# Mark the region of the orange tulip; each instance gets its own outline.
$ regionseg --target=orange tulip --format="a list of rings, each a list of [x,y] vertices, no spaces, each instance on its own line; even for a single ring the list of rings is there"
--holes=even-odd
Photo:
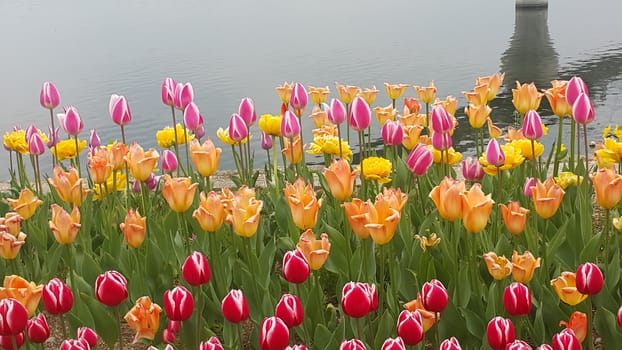
[[[485,195],[481,188],[481,184],[475,183],[469,190],[462,193],[463,219],[463,224],[467,231],[473,233],[478,233],[486,227],[494,202],[491,198],[491,194]]]
[[[193,139],[190,144],[189,149],[191,159],[194,166],[201,176],[207,177],[213,175],[218,170],[219,160],[222,150],[221,148],[217,148],[209,137],[201,144],[197,139]]]
[[[425,127],[427,122],[427,118],[425,114],[409,113],[411,114],[399,115],[398,114],[398,119],[400,122],[404,127],[411,126],[420,126]]]
[[[109,163],[109,157],[107,148],[103,147],[99,147],[95,149],[94,153],[90,152],[88,154],[88,167],[91,178],[94,184],[104,184],[112,172],[112,164]]]
[[[488,84],[480,84],[475,86],[473,92],[467,91],[462,91],[465,97],[470,104],[476,107],[482,106],[487,104],[488,100]]]
[[[441,217],[446,220],[452,222],[463,217],[463,202],[461,198],[461,193],[465,191],[465,182],[452,179],[448,177],[445,177],[438,186],[434,187],[430,193],[429,196],[435,204]]]
[[[145,152],[141,146],[133,142],[129,149],[129,153],[124,158],[128,164],[130,172],[135,179],[142,182],[146,181],[153,172],[158,164],[159,155],[157,151],[152,148]]]
[[[284,82],[284,84],[275,88],[277,93],[281,99],[283,104],[288,105],[290,101],[292,89],[293,89],[293,83],[289,84],[291,83]]]
[[[533,277],[534,272],[536,268],[540,267],[541,258],[536,259],[529,251],[525,251],[523,254],[519,255],[517,251],[513,251],[512,260],[512,274],[515,281],[525,284],[530,282]]]
[[[139,298],[133,308],[125,314],[124,318],[127,322],[129,327],[135,330],[136,334],[133,341],[133,344],[137,343],[142,337],[149,340],[154,340],[159,328],[161,308],[158,304],[152,303],[151,299],[147,295]]]
[[[405,98],[404,101],[404,108],[403,110],[405,115],[414,114],[415,116],[418,115],[421,109],[421,105],[418,100],[419,99],[413,98]]]
[[[572,272],[564,271],[560,276],[554,279],[550,282],[559,298],[565,303],[571,306],[575,306],[585,300],[589,296],[578,292],[576,288],[576,275]]]
[[[308,94],[310,98],[316,105],[320,105],[325,102],[330,92],[328,86],[324,87],[317,87],[309,86],[308,89]]]
[[[309,267],[313,270],[319,270],[324,264],[327,259],[330,252],[331,244],[326,233],[322,233],[319,240],[315,239],[315,235],[311,229],[308,229],[302,233],[297,244],[297,248],[302,252],[309,264]]]
[[[526,84],[520,84],[517,80],[517,88],[512,90],[513,95],[513,99],[512,101],[516,110],[520,113],[524,115],[527,111],[532,110],[537,110],[539,106],[543,94],[538,91],[534,83]]]
[[[70,244],[74,241],[81,226],[80,221],[80,212],[77,206],[74,205],[71,215],[63,208],[56,204],[52,204],[51,207],[52,213],[52,217],[49,223],[49,227],[58,243],[65,245]]]
[[[86,197],[88,192],[89,192],[83,184],[83,179],[79,178],[77,169],[72,168],[66,173],[60,166],[56,165],[53,171],[53,177],[48,179],[49,184],[53,187],[61,199],[68,204],[73,204],[79,206]]]
[[[506,227],[511,234],[517,235],[523,232],[525,228],[527,216],[529,210],[520,206],[520,203],[516,201],[511,201],[507,207],[505,204],[500,204],[502,216]]]
[[[198,184],[196,183],[191,183],[191,177],[179,177],[171,178],[170,174],[165,174],[162,178],[164,181],[164,185],[162,189],[162,194],[172,210],[176,212],[181,213],[187,210],[192,205]]]
[[[513,265],[506,257],[502,256],[497,256],[497,254],[493,252],[489,252],[485,254],[484,253],[483,257],[488,269],[489,274],[496,280],[502,280],[511,274],[513,269]]]
[[[349,105],[361,90],[360,88],[356,86],[346,85],[342,85],[336,82],[335,84],[338,92],[339,98],[342,102]]]
[[[289,163],[293,164],[297,164],[301,162],[303,153],[303,147],[300,136],[294,137],[293,146],[289,139],[285,138],[284,143],[284,147],[282,150],[283,155],[284,155]],[[293,156],[292,153],[292,147],[293,149]]]
[[[359,173],[355,170],[351,170],[349,163],[344,159],[337,160],[334,160],[329,167],[325,169],[323,173],[331,193],[334,198],[340,201],[344,201],[352,195],[356,178]]]
[[[364,239],[369,237],[370,233],[366,225],[368,223],[366,214],[368,213],[370,209],[371,204],[370,200],[365,202],[358,198],[353,198],[351,202],[346,202],[341,205],[344,209],[350,225],[353,231],[359,238]]]
[[[376,106],[373,110],[377,120],[378,120],[379,124],[380,125],[384,125],[384,123],[388,120],[394,121],[396,117],[398,111],[391,106],[393,105],[389,105],[385,107]]]
[[[292,186],[288,181],[284,190],[285,196],[289,205],[294,223],[299,229],[304,230],[311,228],[316,225],[318,211],[322,203],[322,199],[318,200],[314,191],[310,183],[307,183],[299,176]]]
[[[436,91],[436,87],[434,86],[434,82],[435,81],[431,80],[430,85],[426,87],[415,85],[414,87],[419,97],[419,98],[423,103],[428,104],[432,103],[434,100]]]
[[[423,130],[423,126],[416,125],[414,126],[405,126],[403,130],[404,130],[404,137],[402,141],[402,145],[407,149],[410,150],[417,146],[420,142],[420,137]]]
[[[423,330],[425,334],[428,330],[432,327],[436,321],[436,319],[440,319],[440,313],[437,313],[436,318],[435,317],[434,312],[426,310],[423,304],[421,293],[418,293],[416,299],[410,301],[403,305],[404,308],[412,312],[418,310],[422,316]]]
[[[478,129],[483,127],[486,123],[492,110],[489,106],[485,104],[477,106],[477,105],[470,104],[469,106],[465,107],[464,112],[468,116],[471,127]]]
[[[244,185],[237,191],[231,201],[231,215],[227,217],[227,221],[232,225],[234,232],[240,236],[248,238],[253,236],[257,230],[259,222],[261,210],[263,206],[263,201],[256,199],[254,190]]]
[[[367,223],[365,225],[373,240],[378,245],[383,245],[389,243],[393,237],[401,216],[400,211],[392,206],[390,201],[382,195],[378,195],[373,205],[370,205],[366,214],[366,219]]]
[[[16,212],[25,220],[26,220],[33,216],[36,210],[43,202],[29,189],[25,187],[20,193],[19,197],[15,199],[8,198],[7,201],[12,210]]]
[[[0,231],[0,257],[7,260],[11,260],[16,258],[22,246],[25,242],[27,235],[22,232],[19,233],[17,237],[5,231]]]
[[[134,210],[130,208],[127,213],[125,217],[124,222],[120,224],[120,228],[128,245],[133,248],[139,248],[142,244],[145,238],[146,232],[146,217],[141,216],[137,208],[135,212]]]
[[[24,219],[16,212],[7,212],[4,217],[0,217],[0,230],[4,231],[5,229],[9,233],[16,237],[18,236],[21,231],[21,223]]]
[[[200,200],[199,207],[194,211],[192,216],[197,220],[202,229],[208,232],[215,232],[220,228],[226,217],[225,208],[219,195],[212,191],[207,195],[203,192],[200,193]]]
[[[366,88],[361,91],[357,94],[357,96],[363,98],[367,103],[370,106],[374,103],[378,93],[378,91],[374,85],[372,88]]]
[[[124,169],[126,165],[126,157],[129,151],[127,145],[115,141],[110,145],[108,147],[109,151],[108,156],[109,157],[108,161],[112,166],[113,171]]]
[[[9,275],[4,277],[3,285],[0,289],[0,299],[11,298],[15,299],[21,303],[28,311],[29,317],[34,315],[35,312],[41,298],[44,285],[38,285],[33,282],[29,282],[22,277],[15,275]]]
[[[601,168],[597,172],[590,175],[595,191],[596,202],[604,209],[611,209],[617,206],[622,198],[622,175],[618,174],[612,169],[606,168]]]
[[[554,114],[559,117],[572,116],[572,107],[567,101],[565,96],[568,82],[563,80],[551,80],[552,87],[544,91],[544,94],[547,98]]]
[[[501,74],[496,73],[492,75],[485,77],[480,77],[476,79],[476,85],[486,85],[488,91],[487,96],[487,100],[490,101],[495,98],[502,83],[505,75],[505,73]]]
[[[392,100],[396,100],[402,96],[405,92],[409,85],[405,84],[390,84],[386,82],[384,83],[387,96]]]
[[[401,212],[405,205],[408,198],[408,195],[402,192],[400,188],[396,189],[392,187],[388,188],[384,187],[382,193],[377,195],[377,198],[382,196],[384,200],[388,202],[389,206],[391,208]]]
[[[542,218],[547,219],[553,216],[557,211],[566,192],[557,184],[556,184],[553,178],[549,178],[543,183],[538,179],[536,179],[536,185],[531,187],[534,206],[537,214]]]
[[[578,311],[574,311],[571,315],[568,322],[563,321],[563,320],[559,322],[559,326],[564,326],[568,328],[572,329],[579,342],[582,343],[586,337],[587,333],[587,318],[586,314]]]
[[[497,126],[493,124],[491,119],[490,118],[487,118],[487,124],[490,138],[492,138],[496,139],[500,138],[502,134],[502,130]]]

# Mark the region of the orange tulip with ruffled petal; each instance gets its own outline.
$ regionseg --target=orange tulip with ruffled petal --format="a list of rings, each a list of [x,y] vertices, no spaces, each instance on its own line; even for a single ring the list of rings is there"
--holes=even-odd
[[[4,230],[8,231],[12,235],[17,237],[21,231],[21,223],[24,219],[18,213],[14,212],[7,212],[4,217],[0,217],[0,230]]]
[[[318,212],[322,204],[322,199],[318,200],[314,191],[310,183],[306,183],[301,177],[298,177],[294,184],[287,182],[284,191],[285,197],[289,205],[293,220],[294,223],[299,229],[304,230],[311,228],[316,224]]]
[[[137,331],[133,340],[133,344],[137,343],[142,338],[150,340],[154,340],[159,328],[161,308],[158,304],[152,303],[151,299],[147,295],[139,298],[133,308],[125,314],[124,318],[127,322],[129,327]]]
[[[77,206],[74,206],[70,215],[64,208],[56,204],[52,204],[51,207],[52,213],[52,217],[49,223],[49,227],[53,234],[57,242],[64,245],[71,244],[75,239],[81,226],[80,221],[80,212]]]
[[[441,217],[446,220],[452,222],[463,217],[463,202],[461,198],[461,193],[465,191],[465,182],[452,179],[448,177],[445,177],[438,186],[434,187],[430,193],[429,196],[435,204]]]
[[[513,270],[513,266],[511,262],[504,256],[499,256],[493,252],[489,252],[485,254],[484,253],[483,257],[487,267],[489,274],[496,280],[502,280],[511,274]]]
[[[372,205],[370,201],[363,201],[358,198],[353,198],[351,202],[346,202],[341,205],[344,209],[349,223],[353,231],[359,238],[364,239],[369,237],[370,233],[366,225],[368,223],[366,214],[369,212],[371,204]]]
[[[502,216],[506,227],[511,234],[517,235],[523,232],[526,226],[527,214],[529,213],[529,209],[521,207],[519,202],[515,201],[511,201],[507,206],[504,204],[500,204]]]
[[[165,181],[162,189],[162,194],[172,210],[178,213],[181,213],[185,211],[192,205],[198,184],[196,183],[192,183],[191,177],[177,177],[173,178],[168,174],[164,174],[162,178]]]
[[[559,326],[563,326],[572,330],[581,344],[586,337],[587,333],[587,315],[584,313],[578,311],[574,311],[569,318],[568,322],[564,321],[563,320],[559,322]]]
[[[124,158],[128,165],[130,172],[135,179],[142,182],[146,181],[158,165],[159,154],[156,150],[152,148],[146,151],[137,143],[134,143],[130,146],[128,154]]]
[[[541,258],[535,258],[530,251],[526,251],[522,254],[518,254],[517,251],[513,251],[512,260],[512,274],[515,281],[525,284],[529,283],[532,280],[535,269],[540,267]]]
[[[7,260],[11,260],[16,258],[25,242],[27,235],[21,232],[16,236],[11,234],[6,231],[0,231],[0,257]]]
[[[231,215],[228,215],[227,222],[231,224],[234,232],[238,235],[247,238],[252,237],[256,232],[258,228],[260,216],[264,201],[255,199],[255,191],[245,185],[237,191],[231,200]]]
[[[200,193],[200,202],[198,208],[194,211],[192,216],[198,222],[202,229],[208,232],[216,232],[222,225],[226,217],[226,211],[220,196],[216,192],[212,191],[207,194],[207,195],[203,192]]]
[[[348,162],[344,159],[340,159],[338,160],[334,160],[329,167],[325,169],[323,173],[329,188],[332,196],[339,201],[343,201],[347,199],[352,195],[356,178],[358,174],[357,170],[352,170]]]
[[[587,294],[583,294],[578,291],[576,287],[576,275],[572,272],[564,271],[560,276],[554,279],[550,282],[556,293],[560,299],[565,303],[571,306],[575,306],[585,300],[588,296]]]
[[[596,201],[603,209],[611,209],[617,206],[622,198],[622,175],[618,174],[611,168],[605,168],[597,170],[597,172],[590,175],[595,192]]]
[[[530,110],[537,110],[539,107],[541,99],[543,94],[538,91],[534,83],[526,84],[521,84],[517,81],[517,89],[512,89],[513,97],[512,101],[516,110],[523,115]]]
[[[325,264],[330,252],[331,244],[326,233],[322,233],[319,240],[315,238],[315,235],[311,229],[308,229],[302,233],[297,244],[297,248],[302,252],[312,270],[318,270]]]
[[[28,311],[29,317],[33,316],[41,299],[43,289],[44,285],[38,285],[33,282],[30,282],[20,276],[14,275],[9,275],[4,277],[3,285],[0,289],[0,299],[11,298],[15,299],[23,305]]]
[[[401,212],[397,209],[392,207],[392,203],[388,199],[382,195],[378,195],[373,205],[369,205],[369,209],[366,215],[366,222],[365,227],[368,231],[373,241],[378,245],[383,245],[389,243],[393,237],[401,216]]]
[[[533,203],[537,214],[542,218],[547,219],[555,215],[560,206],[565,193],[565,192],[560,185],[556,184],[553,178],[549,178],[543,183],[537,178],[535,186],[531,187]]]
[[[120,224],[120,228],[124,235],[125,240],[130,247],[135,248],[139,248],[142,244],[145,238],[146,232],[146,217],[141,216],[137,208],[134,212],[134,210],[130,208],[127,213],[125,217],[124,222]]]
[[[192,140],[189,147],[190,157],[195,168],[200,175],[206,177],[213,175],[218,169],[219,161],[222,150],[221,148],[217,148],[209,137],[202,144],[196,139]]]
[[[49,184],[53,187],[63,201],[69,204],[80,206],[87,195],[89,191],[84,185],[84,180],[80,178],[77,169],[71,168],[66,173],[60,166],[56,166],[53,171],[53,177],[48,179]]]
[[[29,189],[25,187],[20,193],[18,198],[14,199],[8,198],[7,201],[12,210],[16,212],[25,220],[29,219],[34,214],[36,210],[43,202]]]

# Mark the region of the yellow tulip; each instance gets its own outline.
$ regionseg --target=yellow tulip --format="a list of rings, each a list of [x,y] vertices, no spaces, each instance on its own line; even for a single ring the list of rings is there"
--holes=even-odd
[[[299,229],[304,230],[311,228],[316,225],[318,211],[322,204],[322,199],[318,200],[311,184],[306,182],[299,176],[293,185],[287,181],[284,193],[290,209],[294,223]]]
[[[531,160],[533,159],[533,152],[535,149],[535,157],[537,158],[541,156],[544,152],[544,145],[538,141],[534,141],[533,148],[532,150],[532,145],[531,140],[525,139],[521,139],[519,140],[515,140],[510,142],[511,146],[515,148],[520,150],[520,154],[526,159]]]
[[[500,204],[503,220],[506,227],[511,234],[517,235],[523,232],[525,228],[527,217],[529,210],[520,206],[520,203],[516,201],[511,201],[507,207],[505,204]]]
[[[551,178],[549,178],[543,183],[537,178],[535,186],[531,187],[534,206],[537,214],[542,218],[547,219],[553,216],[557,211],[566,192]]]
[[[432,103],[434,100],[436,92],[436,87],[434,86],[434,82],[432,79],[429,84],[431,84],[430,85],[426,87],[415,85],[414,87],[419,97],[419,98],[423,103],[428,104]]]
[[[126,186],[127,178],[125,174],[117,171],[116,177],[112,174],[107,178],[105,183],[100,186],[95,186],[93,189],[94,194],[93,196],[93,200],[99,200],[103,198],[114,191],[115,192],[121,192],[126,190]]]
[[[125,159],[129,167],[130,172],[135,179],[142,182],[146,181],[153,172],[157,165],[158,164],[159,154],[156,150],[152,148],[145,152],[141,146],[137,143],[133,143],[130,147]]]
[[[368,157],[363,159],[362,164],[358,166],[360,172],[362,167],[362,171],[363,177],[367,180],[375,181],[379,183],[387,183],[391,181],[390,176],[392,172],[392,163],[388,159],[380,157]]]
[[[535,258],[529,251],[525,251],[524,253],[520,255],[514,249],[512,257],[512,274],[515,281],[526,284],[532,280],[535,269],[540,267],[541,258]]]
[[[20,276],[14,275],[8,275],[4,277],[3,285],[0,289],[0,299],[11,298],[15,299],[23,305],[28,311],[29,318],[34,315],[42,295],[43,285],[38,285],[33,282],[29,282]]]
[[[446,220],[452,222],[463,217],[463,203],[461,197],[461,193],[465,191],[465,182],[452,179],[448,177],[445,177],[440,184],[433,188],[429,195],[429,196],[434,202],[441,217]]]
[[[343,201],[347,199],[351,196],[354,189],[355,181],[358,174],[356,170],[351,170],[349,163],[344,159],[337,160],[334,160],[328,168],[325,168],[323,173],[329,188],[332,196],[339,201]]]
[[[334,157],[339,157],[340,155],[344,156],[342,158],[349,161],[352,155],[352,151],[347,141],[342,140],[337,136],[326,134],[318,134],[314,133],[313,142],[309,144],[309,149],[306,153],[313,155],[330,155]]]
[[[405,92],[409,85],[405,84],[390,84],[386,82],[384,83],[387,96],[392,100],[396,100],[402,96]]]
[[[489,274],[496,280],[502,280],[508,276],[512,273],[513,267],[512,263],[504,256],[497,256],[497,254],[493,252],[489,252],[485,254],[484,253],[483,257],[487,267]]]
[[[474,87],[474,91],[471,92],[463,91],[463,93],[469,104],[475,107],[479,107],[487,104],[488,100],[488,84],[480,84]]]
[[[310,98],[316,105],[320,105],[325,102],[331,90],[327,87],[329,86],[323,87],[319,87],[309,86],[308,89],[308,94]]]
[[[74,168],[70,168],[68,172],[66,172],[58,165],[54,167],[53,173],[53,177],[48,179],[49,184],[53,187],[59,196],[64,202],[78,206],[80,206],[82,202],[86,197],[89,191],[84,185],[83,179],[79,178],[78,171]]]
[[[281,100],[283,104],[288,105],[290,101],[292,89],[293,89],[293,83],[284,82],[284,84],[280,86],[277,86],[275,89]]]
[[[365,201],[365,202],[358,198],[353,198],[351,202],[346,202],[341,205],[344,209],[346,216],[353,231],[359,238],[364,239],[368,238],[370,234],[369,229],[365,226],[367,223],[367,214],[371,205],[371,201]]]
[[[483,127],[487,121],[490,114],[492,110],[489,106],[485,104],[477,106],[478,105],[470,104],[464,109],[465,114],[468,116],[471,127],[478,129]]]
[[[192,134],[179,123],[175,125],[175,130],[171,127],[166,127],[156,132],[156,140],[158,144],[161,148],[168,148],[172,147],[176,144],[180,145],[185,143],[194,139],[194,135]]]
[[[618,174],[612,169],[603,168],[605,169],[599,169],[596,173],[592,173],[590,177],[594,186],[596,201],[603,209],[612,209],[619,203],[622,198],[622,175]]]
[[[320,109],[316,106],[314,106],[312,112],[312,113],[309,117],[312,121],[314,125],[315,128],[320,128],[327,125],[331,125],[330,121],[329,121],[327,116],[327,112]]]
[[[486,227],[494,202],[491,198],[491,194],[485,195],[481,188],[481,184],[476,183],[467,191],[463,191],[461,196],[462,200],[463,220],[463,224],[467,231],[473,233],[477,233],[481,231]]]
[[[442,163],[450,165],[454,165],[462,160],[462,155],[460,152],[456,152],[452,146],[443,153],[442,160],[441,158],[441,152],[430,145],[427,147],[432,151],[433,157],[433,162],[437,164]]]
[[[424,252],[426,251],[428,247],[432,247],[437,245],[441,243],[441,238],[437,236],[437,234],[436,233],[432,233],[429,237],[425,236],[421,236],[417,234],[413,236],[419,243],[421,248]]]
[[[361,91],[357,94],[357,96],[363,98],[367,103],[370,106],[374,103],[378,93],[378,91],[374,85],[372,88],[366,88]]]
[[[57,204],[52,204],[51,207],[52,213],[52,217],[49,223],[49,227],[58,243],[65,245],[70,244],[74,241],[81,226],[80,221],[80,213],[78,207],[74,206],[71,214]]]
[[[124,235],[125,240],[130,247],[135,248],[139,248],[142,244],[145,238],[146,232],[146,217],[141,216],[137,208],[134,212],[134,210],[130,208],[127,213],[125,217],[124,222],[120,224],[120,228]]]
[[[203,192],[200,193],[200,202],[198,208],[194,211],[192,216],[199,224],[204,231],[211,232],[215,232],[220,228],[226,217],[225,207],[219,195],[214,191],[210,191],[207,195]]]
[[[398,119],[404,127],[411,126],[419,126],[423,127],[427,126],[427,118],[425,114],[409,113],[411,114],[401,115],[403,116],[398,116]]]
[[[128,324],[128,326],[136,331],[135,338],[134,336],[133,344],[137,343],[142,338],[150,340],[154,340],[159,328],[161,308],[158,304],[152,303],[151,299],[147,295],[139,298],[133,308],[125,314],[124,318]]]
[[[17,152],[21,154],[29,154],[29,146],[25,136],[25,130],[21,129],[19,130],[15,130],[11,132],[4,133],[3,143],[6,148],[13,151]]]
[[[576,288],[576,275],[572,272],[564,271],[560,276],[554,279],[550,282],[559,298],[565,303],[571,306],[575,306],[585,300],[589,296],[578,292]]]
[[[622,158],[622,139],[618,139],[618,141],[617,141],[612,138],[605,138],[603,142],[603,147],[608,150],[616,154],[615,159],[616,157],[616,163],[619,163]]]
[[[457,109],[458,104],[458,100],[453,96],[449,95],[451,96],[447,96],[445,100],[441,100],[437,98],[436,98],[434,103],[432,104],[435,105],[441,105],[453,118],[455,115],[455,113]]]
[[[231,215],[227,217],[227,221],[231,224],[234,232],[241,237],[250,238],[255,234],[258,228],[261,210],[263,206],[263,201],[255,199],[255,191],[244,185],[237,191],[231,201]]]
[[[27,235],[22,232],[19,233],[18,236],[15,236],[6,231],[0,231],[0,257],[7,260],[11,260],[16,258],[22,246],[25,242]]]
[[[409,125],[403,127],[404,133],[404,137],[402,141],[402,145],[407,149],[410,150],[417,146],[420,142],[420,137],[424,127],[419,125]]]
[[[311,229],[306,229],[300,236],[297,247],[303,254],[309,264],[309,267],[313,270],[319,270],[324,264],[327,259],[330,252],[331,244],[326,233],[322,233],[319,240],[315,238],[315,235]]]
[[[551,80],[552,87],[544,91],[544,94],[547,98],[554,114],[559,117],[570,117],[572,114],[572,107],[567,101],[565,96],[568,82],[563,80]]]
[[[192,205],[198,184],[199,183],[192,183],[191,177],[177,177],[173,178],[168,174],[166,174],[161,178],[165,181],[162,189],[162,194],[172,210],[178,213],[181,213],[185,211]]]
[[[206,177],[213,175],[218,169],[219,161],[222,150],[221,148],[217,148],[209,137],[201,144],[196,139],[191,142],[189,147],[190,157],[195,168],[200,175]]]
[[[281,136],[281,131],[280,127],[282,119],[282,115],[263,114],[259,119],[258,124],[259,128],[265,133],[272,136]]]
[[[492,138],[496,139],[500,138],[502,134],[502,130],[500,128],[493,124],[492,119],[491,121],[490,116],[487,120],[487,124],[490,138]]]
[[[18,199],[14,199],[8,198],[7,201],[10,207],[16,212],[25,220],[26,220],[33,216],[38,207],[43,203],[30,189],[26,188],[20,192]]]
[[[388,120],[394,121],[396,117],[397,113],[397,110],[392,107],[392,105],[387,105],[389,106],[383,107],[378,106],[373,109],[375,115],[378,122],[381,127]]]
[[[517,89],[512,89],[513,97],[512,101],[516,110],[523,115],[530,110],[537,110],[539,106],[543,94],[538,91],[534,83],[526,84],[521,84],[517,81]]]
[[[336,82],[335,84],[338,92],[339,98],[342,102],[349,105],[361,90],[360,88],[356,86],[346,85],[342,85]]]

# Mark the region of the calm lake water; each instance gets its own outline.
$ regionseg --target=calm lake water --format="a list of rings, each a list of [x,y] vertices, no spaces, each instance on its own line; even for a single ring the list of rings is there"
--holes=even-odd
[[[61,105],[75,105],[85,122],[84,138],[95,127],[104,142],[120,137],[119,129],[108,116],[109,95],[115,93],[127,96],[134,118],[126,130],[129,139],[138,141],[145,147],[156,147],[155,132],[171,123],[170,109],[160,102],[160,85],[165,76],[193,83],[197,103],[206,121],[206,133],[222,146],[216,135],[217,127],[226,127],[231,114],[237,110],[240,99],[247,96],[254,99],[258,114],[279,112],[280,101],[273,88],[285,81],[299,81],[306,85],[329,86],[335,98],[334,82],[369,87],[375,84],[381,92],[375,104],[386,105],[390,102],[384,93],[383,82],[425,85],[434,78],[440,98],[451,94],[459,98],[461,124],[454,140],[460,150],[468,150],[472,137],[462,109],[466,103],[461,91],[472,89],[476,77],[500,71],[507,75],[498,99],[493,102],[493,120],[502,126],[512,122],[511,90],[517,80],[536,83],[539,88],[548,88],[551,79],[568,79],[574,75],[582,76],[589,86],[596,109],[596,121],[589,126],[591,139],[600,138],[600,129],[609,124],[622,124],[619,110],[622,106],[622,21],[618,20],[622,9],[621,1],[550,0],[548,10],[515,10],[513,0],[427,1],[318,0],[311,2],[265,0],[226,1],[222,0],[158,2],[143,0],[124,1],[33,0],[0,2],[0,54],[1,104],[0,132],[10,131],[15,124],[24,127],[33,124],[47,131],[50,113],[39,105],[38,96],[42,81],[53,81],[61,91]],[[540,113],[551,127],[550,135],[556,135],[556,118],[552,116],[544,99]],[[0,179],[8,179],[8,152],[0,152]],[[229,147],[225,146],[220,168],[233,168]],[[49,173],[50,155],[45,154],[44,160]],[[256,161],[263,161],[264,152],[257,152]],[[307,119],[304,129],[311,130],[311,122]],[[417,96],[411,87],[406,96]]]

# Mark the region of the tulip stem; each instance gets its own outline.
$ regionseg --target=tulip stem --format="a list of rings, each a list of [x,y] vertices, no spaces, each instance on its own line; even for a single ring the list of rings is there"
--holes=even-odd
[[[610,219],[610,209],[605,209],[604,228],[603,227],[604,243],[604,252],[605,258],[604,262],[605,266],[605,273],[609,272],[608,271],[609,261],[609,224],[611,220]]]
[[[559,162],[559,157],[561,153],[562,140],[563,118],[564,117],[560,117],[559,120],[558,133],[557,138],[556,151],[554,163],[554,167],[553,176],[556,177],[558,176]],[[532,152],[534,155],[535,157],[535,152]]]
[[[592,296],[588,296],[587,299],[587,328],[585,341],[587,344],[587,348],[590,350],[594,350],[594,343],[592,337],[593,319],[593,315]]]
[[[184,139],[185,153],[186,161],[187,173],[185,170],[184,173],[185,175],[191,177],[192,173],[190,164],[189,147],[188,143],[187,130],[184,122],[183,126],[184,132]],[[182,162],[178,162],[178,164],[180,163]]]
[[[570,171],[574,172],[574,164],[575,158],[574,160],[575,150],[575,142],[576,126],[576,122],[571,117],[571,127],[570,146],[569,167]]]
[[[17,335],[12,335],[10,336],[12,345],[12,349],[19,349],[19,347],[17,345]]]
[[[532,159],[532,175],[534,179],[537,179],[538,178],[537,167],[537,163],[535,151],[535,140],[529,140],[531,141]]]
[[[240,174],[243,183],[248,185],[248,180],[246,176],[247,172],[246,167],[246,160],[244,156],[244,152],[243,147],[241,142],[238,143],[240,158],[240,162],[241,166],[239,172],[240,170]]]
[[[276,136],[272,135],[273,151],[273,168],[274,166],[273,181],[276,188],[278,185],[278,162],[276,148],[275,141],[275,137]]]
[[[50,110],[51,129],[51,135],[50,137],[52,142],[54,146],[54,152],[52,155],[53,160],[53,164],[55,167],[58,163],[58,158],[57,160],[58,153],[57,146],[58,140],[56,140],[56,132],[55,128],[54,119],[53,109],[51,107]]]
[[[115,309],[115,314],[117,322],[119,342],[119,350],[123,350],[123,342],[121,330],[121,325],[120,306],[116,306]]]
[[[71,287],[73,290],[75,295],[79,298],[79,293],[77,289],[73,275],[73,271],[74,261],[75,260],[73,251],[73,247],[70,243],[66,245],[68,251],[69,259],[68,266],[69,264],[69,278],[71,283]]]
[[[346,103],[346,117],[347,133],[347,140],[349,144],[350,142],[350,120],[349,116],[350,112],[350,104],[348,103]]]
[[[178,139],[176,124],[176,122],[175,109],[173,105],[171,105],[171,109],[172,115],[173,125],[174,135],[175,139],[173,143],[175,149],[175,153],[178,158],[179,158]],[[180,167],[178,167],[177,172],[177,176],[180,176]],[[125,139],[124,142],[125,144]]]
[[[587,175],[589,172],[589,161],[588,152],[587,133],[587,124],[585,124],[583,129],[584,131],[584,139],[585,159],[585,174]]]
[[[196,317],[195,339],[195,346],[199,346],[200,341],[201,321],[202,306],[201,304],[202,300],[201,295],[201,289],[200,285],[198,285],[195,291],[197,308]]]
[[[339,150],[340,159],[343,159],[342,142],[341,132],[340,128],[340,124],[338,124],[337,127],[338,134]]]
[[[364,159],[363,132],[359,130],[359,144],[360,152],[359,150],[360,171],[360,176],[362,193],[363,193],[362,199],[366,199],[367,198],[366,194],[366,190],[363,163],[364,163]]]
[[[440,332],[439,321],[440,321],[438,312],[435,312],[434,315],[435,323],[434,321],[435,333],[435,341],[433,345],[433,348],[436,348],[437,345],[440,344]]]

